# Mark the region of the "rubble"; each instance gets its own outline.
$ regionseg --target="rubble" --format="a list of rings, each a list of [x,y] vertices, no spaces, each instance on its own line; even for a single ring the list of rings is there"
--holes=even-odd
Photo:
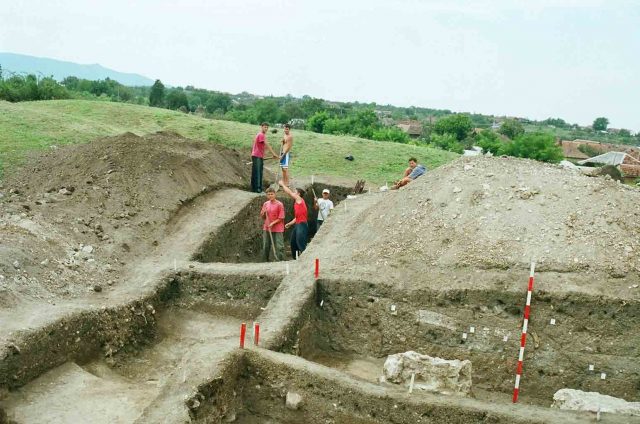
[[[448,360],[421,354],[413,351],[409,351],[388,356],[383,367],[384,377],[386,381],[398,384],[403,384],[408,387],[411,377],[415,375],[414,388],[446,394],[469,395],[471,391],[471,381],[472,365],[470,361]]]
[[[564,410],[581,411],[622,414],[636,416],[640,416],[640,402],[628,402],[623,399],[601,394],[597,392],[586,392],[579,390],[565,388],[557,391],[553,397],[554,401],[552,407]]]

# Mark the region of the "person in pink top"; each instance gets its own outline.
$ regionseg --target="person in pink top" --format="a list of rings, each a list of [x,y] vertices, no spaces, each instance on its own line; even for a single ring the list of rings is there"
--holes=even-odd
[[[262,186],[264,162],[265,145],[269,149],[274,159],[279,157],[268,143],[266,139],[266,134],[269,127],[268,123],[264,122],[261,125],[261,130],[255,137],[252,149],[252,163],[251,186],[251,192],[262,193],[263,191]]]
[[[260,214],[264,220],[263,229],[263,235],[262,252],[264,261],[269,262],[271,253],[273,252],[275,261],[283,260],[284,256],[284,233],[285,227],[284,222],[285,216],[285,212],[283,203],[277,200],[275,190],[270,187],[266,189],[267,200],[263,205]]]

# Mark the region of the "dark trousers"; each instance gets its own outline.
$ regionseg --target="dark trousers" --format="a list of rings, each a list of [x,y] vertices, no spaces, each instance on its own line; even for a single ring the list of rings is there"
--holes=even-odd
[[[317,220],[316,223],[316,231],[320,231],[319,230],[322,225],[324,221],[322,220]]]
[[[295,224],[292,232],[290,241],[292,257],[294,259],[296,259],[296,252],[302,253],[306,248],[308,237],[308,226],[306,222]]]
[[[252,156],[252,162],[251,185],[251,191],[257,193],[261,193],[263,190],[262,185],[263,175],[263,171],[264,159],[259,157]]]

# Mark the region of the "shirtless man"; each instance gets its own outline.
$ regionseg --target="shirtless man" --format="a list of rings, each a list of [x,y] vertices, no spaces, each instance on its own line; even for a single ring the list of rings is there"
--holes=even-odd
[[[284,128],[284,136],[281,142],[282,144],[281,149],[280,162],[280,166],[282,170],[282,174],[284,185],[287,186],[289,185],[289,173],[288,169],[290,164],[290,154],[293,144],[293,137],[290,132],[290,125],[285,123]]]

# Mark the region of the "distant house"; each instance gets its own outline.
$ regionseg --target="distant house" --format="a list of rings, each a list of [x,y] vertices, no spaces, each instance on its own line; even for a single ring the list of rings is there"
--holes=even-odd
[[[409,135],[409,137],[414,138],[414,139],[419,138],[422,134],[422,125],[420,121],[414,120],[404,120],[396,122],[396,126]]]
[[[600,154],[617,151],[634,155],[636,154],[640,154],[640,148],[625,145],[602,143],[596,141],[577,139],[572,141],[566,140],[559,140],[558,145],[563,149],[563,154],[566,159],[575,161],[588,159],[594,155],[587,154],[589,153]]]
[[[608,152],[594,157],[579,161],[578,165],[594,165],[598,166],[611,165],[617,167],[621,172],[625,181],[633,182],[640,177],[640,159],[638,159],[639,153],[612,152]]]

